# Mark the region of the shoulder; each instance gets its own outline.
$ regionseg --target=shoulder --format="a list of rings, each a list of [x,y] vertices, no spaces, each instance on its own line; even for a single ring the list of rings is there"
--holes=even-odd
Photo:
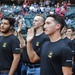
[[[48,36],[44,33],[42,33],[43,38],[46,39],[50,40]]]
[[[68,38],[66,37],[63,39],[65,43],[68,43],[72,41]]]
[[[10,36],[11,38],[10,37],[11,41],[18,41],[19,43],[19,41],[18,37],[13,34]]]
[[[65,53],[72,53],[72,49],[67,45],[66,45],[62,48],[62,52]]]
[[[11,36],[12,39],[18,39],[18,37],[13,34]]]

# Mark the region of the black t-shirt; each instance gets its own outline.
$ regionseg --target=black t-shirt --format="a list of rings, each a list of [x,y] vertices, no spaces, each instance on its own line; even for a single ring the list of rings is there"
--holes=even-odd
[[[65,37],[64,40],[64,42],[70,46],[71,40],[69,38]]]
[[[62,72],[62,67],[65,66],[72,66],[72,53],[70,48],[66,45],[62,39],[58,40],[60,41],[54,42],[45,42],[41,48],[36,52],[37,54],[41,59],[41,74],[39,75],[63,75]]]
[[[64,40],[65,43],[70,47],[72,51],[72,55],[74,55],[74,51],[75,49],[74,44],[74,40],[70,40],[69,38],[65,37]]]
[[[73,53],[72,51],[74,58],[74,63],[75,61],[75,39],[72,40],[73,46],[72,45]]]
[[[37,36],[34,36],[34,38],[32,42],[33,48],[36,52],[41,46],[42,46],[44,42],[49,41],[49,40],[48,36],[44,35],[46,34],[44,33],[41,34]],[[22,56],[23,58],[22,57],[23,62],[28,63],[30,63],[27,53],[27,52],[26,48],[24,48]],[[35,63],[36,64],[39,62]],[[33,64],[32,62],[31,64]]]
[[[13,54],[19,54],[20,52],[20,46],[19,45],[20,43],[17,37],[12,34],[8,36],[1,36],[0,39],[0,70],[10,70],[11,65],[13,60]]]

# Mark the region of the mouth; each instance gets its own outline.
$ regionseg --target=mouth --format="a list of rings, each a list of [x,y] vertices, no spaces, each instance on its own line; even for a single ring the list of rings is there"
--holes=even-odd
[[[4,28],[1,28],[1,30],[4,30]]]

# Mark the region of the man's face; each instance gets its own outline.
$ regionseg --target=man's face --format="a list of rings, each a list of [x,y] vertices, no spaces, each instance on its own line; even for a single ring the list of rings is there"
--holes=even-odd
[[[34,29],[37,29],[43,25],[45,23],[42,21],[42,17],[38,16],[37,15],[34,19],[33,23]]]
[[[72,33],[72,29],[67,29],[66,35],[68,36],[72,36],[73,32]]]
[[[8,20],[4,19],[3,19],[1,23],[1,32],[4,33],[8,33],[10,30],[10,25]]]
[[[50,35],[55,33],[56,29],[56,25],[54,21],[54,18],[50,17],[48,17],[45,22],[44,28],[45,30],[45,34]]]

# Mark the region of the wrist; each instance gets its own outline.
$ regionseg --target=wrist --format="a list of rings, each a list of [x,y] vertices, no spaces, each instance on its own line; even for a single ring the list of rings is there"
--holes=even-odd
[[[27,41],[27,43],[32,43],[32,41]]]

